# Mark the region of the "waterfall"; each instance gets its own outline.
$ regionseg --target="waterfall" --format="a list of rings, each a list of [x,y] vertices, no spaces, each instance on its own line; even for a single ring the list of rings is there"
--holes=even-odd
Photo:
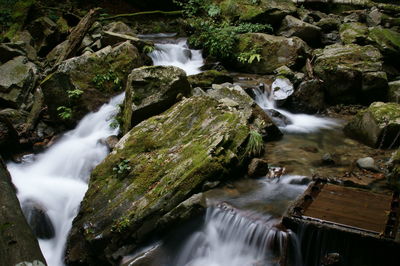
[[[255,89],[255,99],[256,103],[268,113],[272,110],[278,112],[288,121],[287,125],[280,126],[280,129],[285,132],[292,133],[309,133],[317,131],[321,129],[330,129],[334,127],[338,126],[338,122],[332,119],[327,118],[323,118],[311,115],[303,114],[294,114],[282,109],[277,108],[276,103],[268,92],[264,92],[259,89]],[[273,115],[272,117],[273,121],[274,119]]]
[[[118,129],[111,128],[110,124],[117,111],[117,105],[122,102],[124,95],[122,94],[115,97],[108,103],[102,106],[97,112],[86,115],[79,123],[75,129],[66,133],[52,146],[43,154],[25,156],[22,164],[9,163],[8,168],[12,176],[12,179],[18,190],[18,197],[24,210],[32,203],[41,209],[49,217],[54,230],[54,236],[49,239],[39,239],[39,244],[48,264],[52,266],[63,265],[65,247],[67,236],[71,228],[72,222],[78,211],[79,205],[87,189],[87,185],[91,170],[107,156],[108,152],[107,147],[99,142],[102,139],[118,133]]]
[[[289,254],[286,254],[288,246],[296,246],[291,250],[299,250],[297,238],[290,230],[286,230],[277,225],[278,221],[270,216],[263,216],[255,212],[249,211],[240,211],[224,203],[212,207],[208,208],[205,220],[204,228],[192,235],[179,257],[176,265],[181,266],[228,266],[279,265],[285,260],[291,260],[292,265],[301,265],[301,258],[293,256],[289,259]]]
[[[158,39],[151,35],[155,41],[155,50],[148,55],[152,58],[154,65],[176,66],[184,70],[188,75],[192,75],[197,74],[201,72],[200,67],[203,66],[203,58],[200,50],[193,50],[188,47],[186,38],[180,38],[175,40],[171,40],[170,39],[168,43],[156,41]],[[161,36],[164,37],[164,35]]]

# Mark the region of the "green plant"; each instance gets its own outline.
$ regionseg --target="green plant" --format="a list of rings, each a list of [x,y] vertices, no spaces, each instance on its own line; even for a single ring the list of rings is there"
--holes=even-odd
[[[58,114],[58,115],[61,119],[66,120],[71,118],[72,116],[72,109],[64,106],[60,106],[57,108]]]
[[[111,70],[104,74],[97,74],[92,80],[92,81],[95,85],[96,88],[100,89],[104,89],[106,85],[111,83],[111,84],[114,89],[114,90],[118,90],[121,88],[122,84],[122,82],[116,74]]]
[[[155,49],[156,48],[152,45],[145,45],[143,48],[143,53],[148,54],[154,51]]]
[[[220,7],[214,4],[212,4],[208,6],[208,12],[207,12],[210,17],[216,17],[221,14],[221,9],[219,8]]]
[[[250,51],[246,51],[241,53],[237,56],[237,60],[242,63],[245,64],[252,64],[255,60],[258,62],[260,62],[261,58],[261,54],[259,54],[258,49],[251,49]]]
[[[118,120],[119,119],[114,118],[109,125],[111,127],[109,128],[116,129],[121,126],[120,125],[120,124]]]
[[[118,176],[120,176],[124,174],[126,174],[131,170],[131,166],[129,164],[130,160],[128,159],[123,159],[123,160],[119,162],[116,166],[113,167],[113,171],[117,173]]]
[[[83,91],[79,89],[75,89],[71,90],[67,90],[68,97],[71,98],[79,98],[83,93]]]
[[[264,149],[264,143],[261,134],[254,130],[251,130],[249,133],[249,137],[245,150],[244,154],[248,156],[256,156],[261,154]]]

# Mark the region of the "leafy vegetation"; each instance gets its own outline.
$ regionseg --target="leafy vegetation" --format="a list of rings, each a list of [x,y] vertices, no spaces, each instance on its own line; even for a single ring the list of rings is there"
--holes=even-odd
[[[64,106],[60,106],[57,108],[58,114],[58,115],[61,119],[66,120],[71,118],[72,116],[72,109],[68,107]]]
[[[72,90],[67,90],[68,97],[74,99],[75,97],[75,99],[80,97],[83,93],[83,91],[79,89],[76,89]]]
[[[143,53],[148,54],[154,51],[155,49],[155,47],[151,45],[145,45],[143,48]]]
[[[107,85],[112,87],[114,90],[118,90],[121,88],[122,84],[122,82],[116,74],[111,70],[110,70],[104,74],[97,74],[92,80],[92,81],[97,89],[103,90],[105,89]]]
[[[245,150],[245,155],[250,156],[257,156],[261,154],[264,149],[264,143],[261,134],[254,130],[251,130],[249,133],[249,137]]]
[[[261,59],[261,56],[258,51],[260,49],[252,49],[252,50],[240,53],[237,57],[237,60],[242,63],[246,63],[251,64],[256,60],[258,63]]]
[[[119,162],[116,166],[113,167],[113,171],[116,172],[116,173],[118,177],[122,177],[126,174],[131,170],[131,166],[129,165],[130,161],[129,159],[123,159],[123,160]]]

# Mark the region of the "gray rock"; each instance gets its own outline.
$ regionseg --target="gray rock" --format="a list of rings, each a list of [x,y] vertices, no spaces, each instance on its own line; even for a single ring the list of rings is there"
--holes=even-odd
[[[21,106],[27,99],[30,93],[34,87],[38,78],[37,75],[38,70],[35,64],[31,62],[29,62],[27,58],[23,56],[19,56],[11,60],[0,66],[0,100],[7,106],[17,108]]]
[[[126,35],[133,36],[131,37],[136,37],[136,35],[133,29],[124,23],[120,21],[115,21],[117,22],[112,22],[104,26],[103,29],[105,31]]]
[[[55,236],[55,232],[54,227],[51,220],[42,207],[35,203],[31,201],[27,201],[22,204],[22,210],[24,214],[27,221],[36,237],[42,239],[50,239]]]
[[[369,146],[376,148],[390,148],[397,147],[400,142],[399,134],[400,130],[400,105],[396,103],[392,103],[374,102],[366,109],[358,112],[356,116],[344,127],[344,132],[349,136]]]
[[[382,56],[378,49],[370,45],[364,46],[354,45],[356,44],[342,45],[336,44],[328,46],[323,49],[319,49],[315,50],[315,54],[316,58],[314,66],[314,72],[324,83],[326,98],[329,103],[333,104],[344,103],[344,104],[357,103],[368,104],[379,99],[386,100],[388,87],[386,74],[383,70],[382,64]]]
[[[294,89],[292,84],[289,79],[282,77],[277,77],[274,81],[271,86],[271,96],[273,100],[277,101],[278,104],[282,104],[286,99],[294,93]]]
[[[361,158],[356,161],[357,166],[363,169],[369,170],[377,172],[379,172],[379,168],[377,167],[373,158],[369,157],[363,157],[365,158]]]
[[[316,23],[316,27],[317,26],[324,32],[328,33],[332,31],[338,31],[341,24],[340,17],[328,16],[330,17],[327,17],[323,18]]]
[[[24,50],[19,47],[19,46],[12,43],[1,43],[0,46],[0,61],[2,64],[18,56],[25,56],[26,54]]]
[[[292,110],[295,110],[296,112],[309,113],[315,113],[322,110],[326,107],[325,98],[325,94],[323,89],[323,85],[320,81],[316,79],[308,80],[302,82],[297,89],[293,94],[287,107]]]
[[[369,27],[372,27],[380,25],[382,21],[382,18],[383,14],[377,8],[373,7],[372,9],[367,15],[366,21]]]
[[[128,77],[123,113],[123,120],[122,131],[126,133],[135,125],[152,116],[157,115],[166,110],[178,101],[178,95],[189,96],[191,92],[191,89],[185,73],[182,69],[171,66],[152,66],[148,67],[143,67],[132,70]]]
[[[294,37],[294,36],[298,37],[304,41],[308,44],[312,46],[318,46],[320,43],[321,29],[317,26],[304,22],[292,16],[288,15],[284,19],[280,28],[278,31],[278,34],[287,37]]]
[[[257,158],[253,158],[248,167],[248,171],[247,173],[249,177],[254,178],[265,176],[266,176],[269,170],[268,167],[268,163],[266,160]]]
[[[325,153],[322,157],[322,164],[325,165],[333,165],[335,164],[335,160],[333,155],[329,153]]]
[[[129,35],[122,34],[108,31],[104,31],[103,33],[103,37],[101,41],[102,46],[113,45],[117,44],[122,42],[129,41],[133,44],[140,49],[147,45],[148,46],[153,46],[152,42],[146,40],[142,40],[136,37]]]
[[[345,44],[355,43],[359,44],[363,44],[366,42],[368,35],[368,29],[366,25],[359,22],[354,22],[350,23],[346,23],[342,24],[339,31],[341,40]]]
[[[388,99],[391,103],[392,102],[400,103],[400,80],[396,80],[398,81],[393,81],[388,83],[389,87]]]
[[[33,38],[34,40],[34,46],[37,51],[38,55],[42,57],[46,56],[48,52],[49,52],[59,43],[61,39],[61,35],[57,24],[47,17],[40,17],[28,25],[28,30]]]

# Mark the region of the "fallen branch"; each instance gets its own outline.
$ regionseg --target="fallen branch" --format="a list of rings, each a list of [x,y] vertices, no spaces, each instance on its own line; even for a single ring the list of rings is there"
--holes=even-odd
[[[63,61],[74,56],[80,45],[84,37],[90,28],[97,18],[100,8],[94,8],[96,9],[91,9],[80,21],[77,26],[73,29],[69,36],[67,40],[68,42],[63,51],[56,61],[55,65],[57,65]]]
[[[183,11],[182,10],[174,11],[167,11],[155,10],[153,11],[148,11],[132,13],[122,14],[117,15],[108,17],[101,18],[100,20],[106,20],[118,18],[123,17],[128,17],[144,15],[158,14],[167,15],[179,15],[183,13]]]

